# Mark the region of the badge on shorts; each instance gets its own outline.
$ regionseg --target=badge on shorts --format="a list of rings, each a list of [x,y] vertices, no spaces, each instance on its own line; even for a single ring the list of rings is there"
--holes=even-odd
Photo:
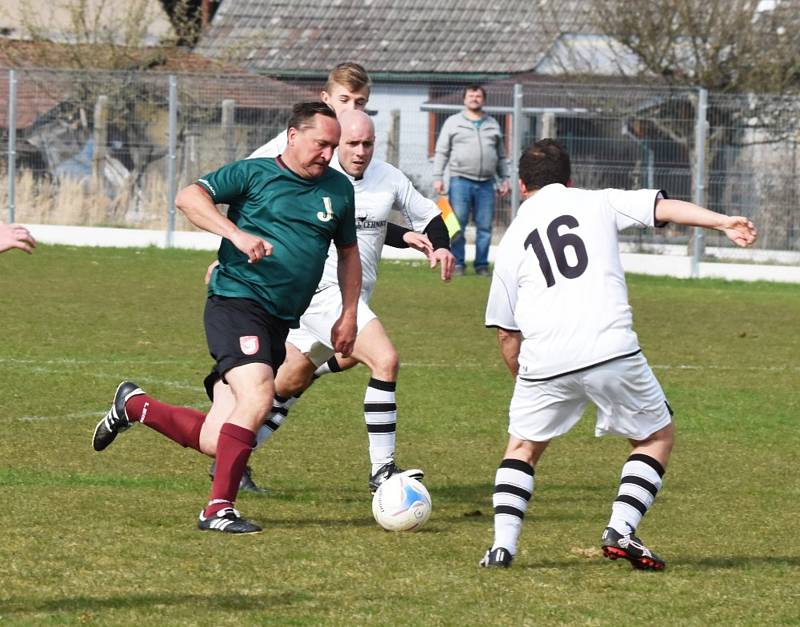
[[[252,355],[258,352],[259,348],[259,338],[256,336],[240,336],[240,347],[242,351],[245,355]]]

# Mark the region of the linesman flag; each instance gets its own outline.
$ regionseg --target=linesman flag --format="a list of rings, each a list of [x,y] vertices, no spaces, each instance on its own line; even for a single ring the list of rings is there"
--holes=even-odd
[[[440,195],[437,201],[437,205],[441,212],[443,220],[447,228],[450,239],[452,241],[457,238],[461,232],[461,227],[457,217],[449,201],[447,196]]]

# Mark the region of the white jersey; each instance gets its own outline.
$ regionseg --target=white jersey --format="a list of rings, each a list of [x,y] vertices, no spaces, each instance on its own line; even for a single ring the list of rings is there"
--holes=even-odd
[[[654,226],[656,200],[661,196],[658,190],[627,191],[612,189],[590,191],[553,184],[543,188],[523,203],[499,245],[486,313],[486,326],[521,332],[522,342],[519,358],[519,376],[528,379],[547,379],[639,351],[638,339],[632,327],[632,315],[618,245],[618,231],[633,226]]]
[[[432,219],[442,214],[435,203],[420,194],[401,171],[384,161],[374,158],[360,179],[355,179],[342,170],[337,161],[331,165],[344,173],[352,183],[355,191],[356,227],[362,270],[361,298],[368,302],[376,283],[378,267],[391,211],[394,207],[401,212],[409,228],[417,232],[422,232]],[[337,271],[338,257],[335,246],[331,245],[320,283],[320,287],[338,283]]]
[[[249,155],[248,159],[261,158],[274,158],[280,155],[286,148],[288,141],[287,131],[285,129],[268,142],[258,148],[252,153]]]

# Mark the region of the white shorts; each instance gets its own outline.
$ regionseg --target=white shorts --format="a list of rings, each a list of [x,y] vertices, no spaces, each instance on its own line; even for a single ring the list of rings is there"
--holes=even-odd
[[[639,353],[633,356],[620,359],[545,381],[532,382],[517,378],[509,412],[509,434],[518,439],[542,442],[567,433],[579,420],[590,400],[597,406],[595,436],[614,434],[635,440],[642,440],[671,423],[672,412],[661,387],[643,355]]]
[[[341,293],[336,285],[330,285],[317,292],[312,299],[307,309],[300,319],[300,327],[296,329],[291,329],[286,340],[307,356],[317,367],[324,363],[336,353],[332,348],[331,331],[334,324],[341,314],[342,308]],[[357,313],[358,334],[372,320],[378,316],[371,310],[367,302],[359,298]]]

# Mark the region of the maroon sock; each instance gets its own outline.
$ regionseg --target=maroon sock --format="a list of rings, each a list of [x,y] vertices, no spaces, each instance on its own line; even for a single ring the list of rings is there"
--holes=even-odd
[[[138,421],[155,430],[185,447],[189,447],[199,451],[200,449],[199,443],[200,431],[205,419],[205,414],[194,409],[170,405],[156,400],[146,395],[138,395],[130,398],[126,404],[125,410],[129,419]]]
[[[226,422],[222,427],[218,437],[216,453],[216,465],[209,504],[204,511],[204,516],[210,516],[223,508],[231,506],[236,498],[240,481],[255,442],[255,433],[248,429]]]

